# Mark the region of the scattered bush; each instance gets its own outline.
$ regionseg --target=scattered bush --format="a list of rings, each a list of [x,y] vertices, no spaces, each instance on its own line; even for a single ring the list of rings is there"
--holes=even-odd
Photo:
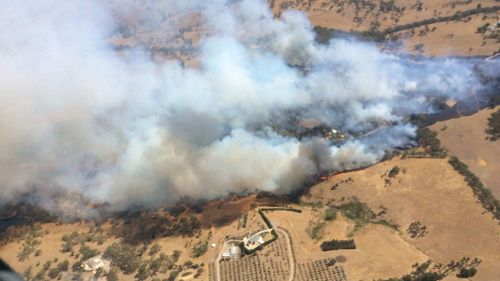
[[[111,269],[107,274],[106,276],[106,280],[109,281],[118,281],[118,278],[117,273],[115,269]]]
[[[428,128],[424,127],[426,128],[419,128],[417,131],[417,136],[419,144],[426,149],[427,152],[432,155],[441,153],[444,151],[441,145],[440,141],[437,137],[437,132],[433,131]]]
[[[171,257],[172,257],[173,261],[176,262],[177,262],[180,257],[181,253],[182,252],[178,250],[174,250]]]
[[[153,215],[147,212],[141,212],[143,213],[125,214],[122,216],[123,222],[115,222],[112,226],[112,233],[116,236],[121,237],[126,244],[137,245],[149,242],[159,237],[163,237],[175,235],[194,236],[199,230],[201,226],[200,222],[193,216],[188,218],[184,217],[178,219],[167,216]]]
[[[422,264],[418,264],[418,263],[414,265],[414,271],[409,274],[403,276],[399,278],[392,278],[385,280],[379,280],[382,281],[435,281],[442,280],[446,275],[445,273],[437,272],[430,272],[429,269],[431,262],[429,259],[428,261]]]
[[[79,251],[82,256],[81,255],[81,260],[83,261],[91,258],[98,255],[99,253],[100,252],[96,249],[93,249],[85,245],[82,245]]]
[[[130,274],[136,271],[142,261],[140,257],[137,256],[135,249],[135,247],[125,243],[116,243],[116,242],[109,246],[108,246],[103,255],[103,257],[111,260],[111,264],[119,268],[126,274]]]
[[[410,236],[411,238],[422,237],[424,236],[427,231],[426,226],[421,224],[421,222],[417,221],[413,221],[409,226],[407,230],[407,232]]]
[[[71,252],[73,249],[73,242],[70,240],[66,240],[64,244],[63,243],[61,251],[62,253]]]
[[[176,278],[179,274],[181,270],[173,270],[175,271],[171,271],[167,280],[168,281],[175,281]]]
[[[466,18],[476,14],[485,13],[492,13],[500,10],[500,6],[493,6],[491,7],[479,7],[461,12],[459,11],[454,14],[449,16],[445,16],[433,17],[432,18],[419,21],[407,24],[397,26],[386,29],[383,33],[387,35],[393,33],[422,26],[428,25],[440,22],[456,21],[462,18]]]
[[[472,277],[477,273],[477,269],[473,267],[471,268],[467,268],[463,267],[459,270],[461,271],[456,275],[458,278],[468,278]]]
[[[152,245],[150,250],[148,254],[149,256],[153,256],[161,251],[161,246],[159,244],[155,243],[156,244]]]
[[[83,268],[82,263],[81,261],[78,261],[74,263],[72,267],[72,271],[75,272],[83,272]]]
[[[177,204],[169,209],[168,210],[169,214],[175,217],[177,217],[185,211],[186,209],[184,205]]]
[[[328,44],[328,43],[333,37],[335,33],[335,30],[332,29],[319,26],[314,26],[313,31],[314,29],[315,35],[315,40],[320,44]]]
[[[358,199],[354,198],[352,201],[341,205],[338,207],[341,211],[344,216],[352,220],[355,220],[368,221],[371,219],[375,218],[375,213],[364,203],[359,201]]]
[[[136,280],[141,281],[143,281],[147,279],[148,277],[148,273],[146,269],[146,265],[145,264],[141,264],[143,265],[139,266],[137,273],[135,276]]]
[[[337,215],[337,211],[334,209],[331,208],[327,209],[324,213],[324,218],[326,221],[330,221],[335,220]]]
[[[319,240],[323,235],[324,229],[326,225],[324,222],[316,222],[310,221],[308,226],[306,230],[310,238],[315,240]]]
[[[69,266],[69,262],[67,260],[63,260],[65,261],[60,262],[56,267],[49,270],[48,275],[51,279],[56,279],[62,271],[63,272],[64,272],[68,270]]]
[[[197,258],[203,255],[207,252],[208,248],[208,243],[206,240],[205,242],[201,242],[194,246],[193,249],[193,257]]]

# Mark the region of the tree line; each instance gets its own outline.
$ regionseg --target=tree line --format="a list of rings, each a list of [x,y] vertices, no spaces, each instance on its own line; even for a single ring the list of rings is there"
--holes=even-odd
[[[500,221],[500,204],[499,200],[494,197],[490,189],[486,188],[484,185],[476,175],[470,171],[467,165],[459,160],[457,157],[453,156],[448,161],[451,166],[459,173],[463,176],[466,182],[472,189],[474,194],[479,200],[484,208],[493,214],[496,219]]]
[[[356,249],[356,247],[355,243],[353,239],[347,240],[339,240],[333,239],[335,240],[324,241],[320,246],[320,247],[322,251],[326,251],[344,249]]]

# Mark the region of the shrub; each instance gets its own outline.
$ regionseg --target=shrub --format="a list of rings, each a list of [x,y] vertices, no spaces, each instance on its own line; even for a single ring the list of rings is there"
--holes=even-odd
[[[174,250],[172,254],[172,260],[175,262],[177,262],[180,257],[181,253],[182,252],[178,250]]]
[[[398,278],[392,278],[385,280],[379,280],[382,281],[435,281],[442,280],[446,275],[445,273],[437,272],[430,272],[429,269],[431,262],[429,259],[426,263],[418,264],[418,263],[413,266],[414,270],[409,274],[403,275],[402,277]]]
[[[437,132],[433,131],[428,128],[419,128],[417,131],[417,136],[419,144],[426,149],[426,151],[432,155],[434,154],[438,154],[443,152],[440,141],[437,137]]]
[[[324,213],[324,219],[327,221],[335,220],[337,215],[337,213],[335,209],[332,209],[331,208],[327,209]]]
[[[55,268],[53,268],[48,271],[48,276],[52,279],[56,279],[59,274],[59,271]]]
[[[94,276],[94,277],[96,280],[100,278],[100,277],[105,275],[105,270],[102,268],[97,268],[95,273]]]
[[[399,166],[395,166],[389,171],[388,176],[392,178],[393,177],[397,176],[398,175],[400,171],[400,167]]]
[[[128,244],[122,243],[116,243],[116,242],[109,246],[108,246],[103,255],[103,257],[111,260],[111,264],[118,267],[126,274],[130,274],[136,271],[141,263],[141,259],[137,255],[134,247]]]
[[[184,205],[175,205],[168,210],[169,214],[175,217],[177,217],[184,212],[186,208],[185,207]]]
[[[106,280],[109,281],[118,281],[117,273],[115,269],[111,269],[107,274],[106,276]]]
[[[66,271],[69,269],[69,262],[66,260],[65,260],[61,262],[57,265],[57,269],[61,271],[61,272]]]
[[[365,203],[361,202],[355,198],[353,201],[344,204],[339,206],[339,208],[344,216],[352,220],[358,220],[367,221],[375,217],[375,214]]]
[[[310,221],[307,229],[306,229],[308,234],[310,238],[316,240],[320,239],[323,235],[324,229],[326,225],[324,222],[316,222]]]
[[[170,281],[174,281],[180,272],[180,270],[173,270],[175,271],[171,271],[167,280]]]
[[[473,267],[471,268],[467,268],[463,267],[459,270],[461,271],[456,275],[458,278],[468,278],[472,277],[477,273],[477,269]]]
[[[66,240],[64,244],[62,246],[61,252],[63,253],[67,252],[71,252],[73,249],[73,244],[72,240]]]
[[[208,248],[208,243],[206,240],[205,242],[201,242],[194,246],[193,249],[193,257],[199,257],[203,255],[207,252]]]
[[[82,256],[81,255],[81,260],[86,260],[91,258],[99,254],[99,252],[97,249],[93,249],[85,245],[82,245],[79,251]]]
[[[51,269],[48,271],[48,275],[51,279],[55,279],[58,277],[61,272],[67,271],[69,266],[69,262],[66,260],[61,262],[56,266],[57,267]]]
[[[161,251],[161,246],[159,244],[155,243],[151,248],[148,254],[149,256],[153,256]]]
[[[148,273],[146,269],[146,265],[144,264],[142,264],[138,269],[138,271],[136,275],[135,276],[136,280],[143,281],[147,279],[148,275]]]
[[[158,259],[154,259],[150,261],[149,266],[148,268],[151,275],[152,276],[156,275],[156,274],[159,270],[161,266],[161,261]]]
[[[83,272],[82,262],[81,261],[77,261],[77,263],[76,261],[74,265],[73,263],[72,270],[74,272]]]

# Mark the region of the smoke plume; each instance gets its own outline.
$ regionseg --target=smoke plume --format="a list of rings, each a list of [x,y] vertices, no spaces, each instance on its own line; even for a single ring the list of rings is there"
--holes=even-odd
[[[378,162],[386,151],[412,144],[416,129],[406,121],[410,114],[432,112],[429,97],[462,99],[470,91],[480,87],[471,66],[463,60],[440,58],[415,60],[382,52],[373,44],[339,37],[324,45],[315,43],[312,27],[305,14],[294,11],[283,12],[279,19],[274,17],[265,2],[252,0],[157,1],[149,6],[141,1],[67,1],[33,0],[27,1],[3,1],[0,11],[0,181],[2,202],[13,202],[23,194],[36,191],[40,201],[49,206],[53,195],[62,192],[80,194],[94,203],[108,203],[118,210],[135,204],[150,207],[168,205],[183,196],[209,199],[235,192],[258,190],[286,193],[300,187],[305,178],[327,170],[338,171],[366,166]],[[179,60],[160,62],[153,59],[148,47],[139,45],[120,55],[109,41],[124,26],[141,24],[158,27],[157,36],[180,33],[181,15],[197,15],[202,31],[196,51],[197,67],[186,66]],[[335,144],[322,138],[312,137],[300,138],[282,133],[277,129],[291,126],[289,117],[319,121],[346,134],[346,141]]]

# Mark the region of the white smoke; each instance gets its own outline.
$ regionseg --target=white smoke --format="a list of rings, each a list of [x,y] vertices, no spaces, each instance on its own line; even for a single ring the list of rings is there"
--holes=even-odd
[[[0,16],[0,169],[1,201],[8,202],[27,192],[42,190],[42,194],[52,194],[61,190],[80,193],[94,202],[109,203],[117,209],[136,204],[152,207],[168,204],[185,195],[208,199],[244,190],[262,190],[284,193],[300,187],[305,178],[324,170],[341,170],[367,166],[380,160],[386,151],[410,144],[416,128],[404,123],[406,115],[432,110],[425,97],[440,96],[459,98],[478,85],[470,66],[459,60],[445,59],[428,59],[415,62],[409,59],[380,52],[374,45],[349,39],[337,39],[324,46],[315,43],[312,28],[304,13],[286,12],[278,19],[274,18],[265,2],[252,0],[234,1],[162,1],[152,6],[168,17],[189,13],[198,13],[203,17],[207,32],[202,35],[198,68],[183,67],[180,62],[156,63],[145,50],[136,49],[123,56],[117,54],[109,43],[109,38],[118,25],[128,20],[136,24],[152,9],[138,1],[115,2],[35,0],[30,1],[3,1]],[[351,140],[340,146],[332,145],[322,139],[302,139],[282,136],[272,129],[272,125],[283,121],[291,111],[304,117],[314,118],[341,130],[359,132],[372,128],[374,123],[394,124],[369,136]],[[176,32],[176,23],[161,32]],[[158,25],[162,16],[150,17]]]

